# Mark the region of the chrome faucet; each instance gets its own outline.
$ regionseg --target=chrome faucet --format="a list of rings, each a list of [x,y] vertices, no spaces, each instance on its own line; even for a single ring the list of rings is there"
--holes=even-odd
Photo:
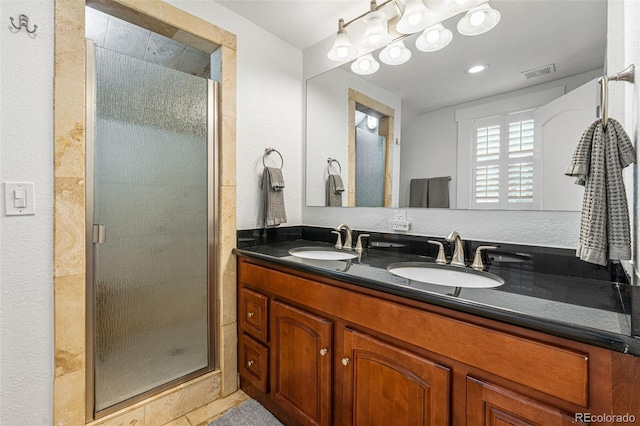
[[[352,232],[350,227],[346,224],[341,224],[334,229],[339,232],[343,229],[345,229],[346,233],[346,235],[345,240],[343,245],[343,249],[349,250],[353,250],[352,243]]]
[[[454,266],[465,266],[465,259],[464,250],[463,246],[462,241],[459,235],[456,231],[452,231],[445,239],[449,242],[454,242],[454,252],[450,264]]]

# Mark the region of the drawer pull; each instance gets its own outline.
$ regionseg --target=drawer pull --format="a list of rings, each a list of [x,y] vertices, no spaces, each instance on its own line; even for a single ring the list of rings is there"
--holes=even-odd
[[[255,361],[251,360],[249,361],[248,362],[248,366],[250,367],[255,363],[253,362]]]
[[[254,316],[254,313],[252,312],[248,312],[248,317],[250,318]]]
[[[328,349],[326,348],[322,348],[320,351],[320,355],[323,356],[324,356],[328,353]]]
[[[344,357],[346,358],[343,358],[341,362],[342,362],[343,366],[347,366],[349,364],[350,360],[348,357]]]

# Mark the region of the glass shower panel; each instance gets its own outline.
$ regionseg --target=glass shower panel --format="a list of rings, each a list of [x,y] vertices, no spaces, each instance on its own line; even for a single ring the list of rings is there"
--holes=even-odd
[[[375,133],[363,126],[359,125],[356,129],[356,177],[355,181],[356,189],[355,193],[356,199],[356,206],[361,207],[384,207],[385,165],[385,138]],[[366,123],[366,118],[362,123]]]
[[[95,410],[99,411],[208,366],[208,334],[207,145],[207,80],[97,47],[96,52],[96,135],[94,165],[94,224],[104,225],[104,242],[94,244],[95,346]]]

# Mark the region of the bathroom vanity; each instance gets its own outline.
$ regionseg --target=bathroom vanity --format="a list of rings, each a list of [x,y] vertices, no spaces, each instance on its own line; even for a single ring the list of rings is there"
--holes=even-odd
[[[552,295],[530,296],[522,287],[544,287],[547,283],[576,292],[584,284],[600,290],[602,299],[615,298],[616,284],[580,277],[556,276],[522,268],[493,267],[493,272],[504,277],[511,290],[455,289],[418,283],[391,275],[382,264],[400,260],[434,262],[424,256],[368,249],[358,261],[311,261],[288,255],[291,248],[324,243],[296,240],[238,249],[238,366],[242,390],[266,406],[287,425],[461,425],[510,424],[563,425],[588,423],[589,416],[632,416],[640,420],[640,343],[617,326],[630,320],[621,305],[618,313],[603,306],[575,306]],[[580,316],[595,321],[595,328],[580,324]],[[607,417],[602,425],[622,418]],[[575,321],[561,320],[568,313]]]

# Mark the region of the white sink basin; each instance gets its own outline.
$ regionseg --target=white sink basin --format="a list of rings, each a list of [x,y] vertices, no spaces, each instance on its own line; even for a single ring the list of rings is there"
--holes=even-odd
[[[289,250],[289,254],[300,258],[318,260],[344,260],[353,259],[359,257],[356,253],[352,251],[340,250],[332,248],[312,247],[302,247]]]
[[[470,268],[455,267],[431,263],[417,262],[401,262],[390,264],[387,268],[388,271],[395,275],[412,280],[432,284],[452,287],[471,288],[492,288],[500,286],[504,284],[504,279],[496,275],[481,271],[477,271]]]

